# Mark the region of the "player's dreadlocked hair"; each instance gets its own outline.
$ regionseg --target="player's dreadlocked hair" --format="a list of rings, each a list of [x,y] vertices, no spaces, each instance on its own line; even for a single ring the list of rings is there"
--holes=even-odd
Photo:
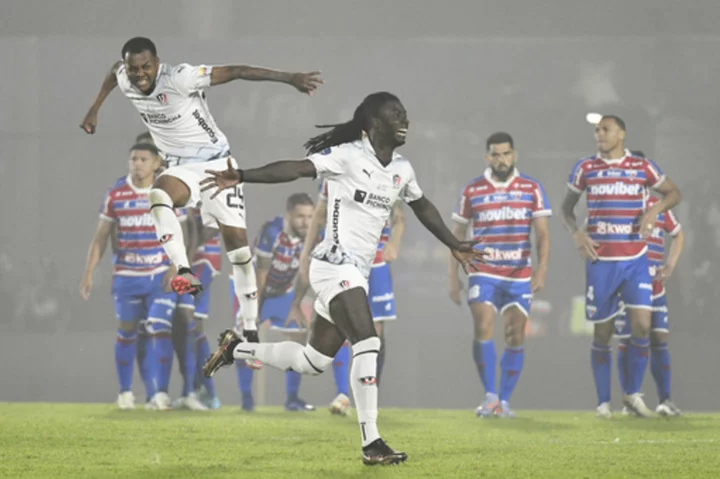
[[[367,96],[360,105],[356,108],[352,119],[344,123],[324,125],[316,125],[317,128],[331,128],[331,130],[311,138],[304,144],[309,154],[317,153],[331,147],[350,142],[360,139],[363,131],[367,132],[370,128],[372,119],[377,116],[380,109],[385,103],[392,101],[400,101],[395,95],[387,92],[377,92]]]

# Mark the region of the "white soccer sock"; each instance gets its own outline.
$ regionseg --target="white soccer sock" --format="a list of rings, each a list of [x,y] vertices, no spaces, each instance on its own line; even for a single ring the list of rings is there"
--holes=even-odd
[[[149,197],[151,208],[150,212],[155,225],[157,237],[171,262],[179,269],[183,267],[189,267],[189,263],[184,242],[182,227],[176,214],[173,208],[173,203],[170,197],[165,191],[154,188],[150,190]]]
[[[287,341],[275,343],[256,343],[242,342],[237,345],[233,352],[234,358],[238,360],[256,359],[268,365],[285,371],[289,369],[302,374],[317,375],[323,372],[335,359],[322,354],[309,345],[304,346],[295,342]]]
[[[366,446],[380,437],[377,426],[378,408],[378,392],[376,376],[377,370],[377,359],[381,345],[379,337],[371,337],[352,344],[353,359],[350,374],[350,381],[361,431],[362,447]]]
[[[252,263],[252,254],[249,247],[246,246],[226,253],[232,265],[234,289],[239,303],[239,311],[243,321],[243,327],[247,330],[257,330],[258,307],[256,278],[254,265]]]

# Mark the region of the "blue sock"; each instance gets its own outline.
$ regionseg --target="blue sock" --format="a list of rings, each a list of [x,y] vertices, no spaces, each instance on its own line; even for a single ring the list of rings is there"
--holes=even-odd
[[[507,347],[504,352],[501,359],[501,367],[500,390],[499,399],[502,401],[509,401],[519,378],[521,373],[524,361],[524,346],[517,347]]]
[[[151,373],[148,351],[150,347],[150,338],[144,326],[138,330],[137,353],[136,354],[139,372],[145,388],[146,396],[146,402],[150,400],[156,391],[154,379]]]
[[[196,355],[197,365],[196,369],[199,375],[202,375],[201,380],[204,385],[209,396],[213,398],[216,397],[216,392],[213,379],[204,377],[201,373],[205,362],[210,355],[210,347],[207,338],[204,333],[196,333],[196,349],[197,353]]]
[[[151,370],[152,375],[155,380],[155,384],[158,392],[163,392],[167,393],[168,391],[173,359],[173,348],[171,335],[169,330],[162,330],[158,331],[154,331],[151,336],[150,358]]]
[[[659,403],[661,403],[670,398],[671,369],[670,362],[670,357],[667,343],[661,343],[652,347],[651,354],[651,372],[656,383]]]
[[[628,394],[638,393],[640,391],[647,366],[649,354],[649,338],[641,338],[631,337],[628,352]]]
[[[185,397],[190,393],[194,391],[194,383],[196,376],[197,361],[196,358],[196,343],[195,339],[196,335],[196,325],[194,320],[187,324],[184,345],[184,365],[185,373],[183,380],[182,396]]]
[[[118,333],[115,348],[115,359],[120,391],[121,393],[131,390],[132,381],[135,359],[137,352],[137,331],[132,331],[128,332],[118,328]]]
[[[609,345],[599,345],[593,341],[591,352],[591,362],[598,400],[598,405],[606,402],[610,402],[611,386],[611,369],[612,365],[611,348]]]
[[[286,371],[286,388],[287,398],[288,402],[298,399],[298,394],[302,376],[301,374],[294,371]]]
[[[618,344],[617,357],[617,368],[619,381],[621,388],[622,394],[627,394],[628,388],[628,370],[627,357],[628,339],[621,339]]]
[[[497,358],[495,346],[493,340],[475,341],[473,344],[473,356],[478,372],[481,381],[486,393],[496,394],[496,366]]]
[[[350,352],[350,348],[346,342],[340,349],[333,360],[333,372],[337,393],[338,394],[343,394],[349,397],[348,386],[349,388],[349,374]]]
[[[252,394],[252,390],[253,370],[249,367],[247,365],[244,360],[235,361],[237,375],[239,387],[240,391],[243,396]]]

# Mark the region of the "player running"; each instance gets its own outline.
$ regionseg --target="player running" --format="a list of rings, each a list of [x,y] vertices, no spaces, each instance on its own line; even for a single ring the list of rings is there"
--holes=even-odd
[[[126,42],[121,51],[122,61],[115,63],[103,82],[97,97],[81,124],[81,128],[89,134],[95,133],[98,112],[106,97],[117,87],[133,103],[168,163],[168,168],[158,177],[149,193],[151,212],[158,238],[171,262],[179,269],[177,275],[172,281],[172,288],[179,293],[197,294],[203,288],[200,280],[192,273],[180,225],[172,209],[176,207],[200,207],[204,223],[214,222],[218,225],[232,267],[236,292],[243,311],[244,335],[257,342],[257,290],[251,252],[247,242],[246,216],[242,186],[226,190],[214,198],[200,191],[199,184],[206,168],[223,168],[227,160],[237,167],[235,159],[231,157],[228,141],[213,119],[206,100],[205,89],[239,79],[255,81],[273,81],[287,83],[303,93],[311,94],[322,81],[318,72],[304,73],[290,73],[249,66],[217,66],[180,64],[174,67],[159,60],[154,43],[147,38],[135,37]]]
[[[147,375],[145,383],[147,394],[151,399],[148,407],[154,409],[170,409],[170,400],[167,391],[172,361],[172,345],[170,341],[170,322],[179,297],[168,288],[175,272],[155,238],[154,227],[149,215],[148,193],[154,179],[154,174],[161,162],[157,149],[150,144],[138,144],[131,149],[129,162],[130,172],[125,182],[117,184],[108,191],[100,215],[100,220],[90,245],[84,274],[80,287],[81,296],[88,301],[93,285],[93,274],[104,253],[113,226],[117,228],[117,255],[114,264],[112,293],[115,301],[116,315],[119,321],[117,340],[115,347],[115,358],[120,389],[117,404],[120,409],[135,409],[135,400],[131,390],[133,366],[137,352],[137,336],[139,322],[147,319],[151,337],[147,354]],[[180,215],[179,220],[184,221],[185,217]]]
[[[294,285],[299,267],[300,257],[313,213],[314,205],[312,200],[306,193],[296,193],[287,198],[285,215],[277,217],[265,223],[255,244],[256,270],[258,284],[260,311],[259,316],[261,323],[267,321],[272,329],[284,333],[287,339],[299,343],[304,343],[307,337],[307,322],[304,317],[300,319],[288,319],[291,305],[294,295]],[[292,370],[286,370],[286,401],[284,406],[287,411],[312,411],[316,408],[299,397],[301,374]],[[237,361],[236,366],[239,386],[242,396],[242,410],[252,411],[254,407],[252,392],[253,369],[244,361]],[[234,301],[234,311],[237,318],[241,312]]]
[[[490,136],[486,142],[486,160],[490,165],[483,175],[470,181],[463,190],[453,218],[456,223],[454,233],[459,238],[465,238],[470,225],[472,237],[486,247],[487,263],[480,266],[479,271],[468,275],[468,301],[474,321],[473,357],[485,392],[485,400],[476,410],[477,417],[515,417],[508,404],[521,373],[524,361],[524,338],[533,294],[544,287],[550,250],[549,217],[552,213],[546,194],[538,181],[516,170],[517,155],[512,137],[502,131]],[[500,362],[499,395],[495,379],[497,358],[493,338],[495,321],[498,313],[504,317],[506,347]],[[449,268],[450,298],[460,306],[461,283],[457,270],[457,262],[451,254]],[[531,229],[535,234],[538,264],[534,269],[531,265]]]
[[[626,134],[625,123],[616,116],[606,114],[594,128],[598,151],[596,155],[578,161],[570,173],[567,192],[563,204],[563,221],[582,257],[586,259],[586,318],[594,323],[594,337],[591,353],[591,361],[598,398],[597,416],[608,418],[612,416],[610,405],[611,352],[610,341],[614,331],[613,321],[620,312],[620,299],[626,305],[631,332],[628,348],[627,388],[623,402],[634,414],[645,417],[652,414],[645,404],[640,393],[649,353],[652,299],[652,279],[649,272],[646,238],[650,236],[660,214],[677,205],[681,198],[678,188],[651,160],[631,154],[623,145]],[[587,193],[587,231],[577,225],[574,209],[583,192]],[[649,208],[646,203],[648,189],[656,191],[663,198]]]
[[[387,349],[387,344],[384,336],[385,322],[396,319],[395,300],[389,263],[397,258],[401,241],[405,226],[402,202],[398,201],[393,207],[391,217],[383,229],[368,280],[368,296],[376,332],[381,341],[381,348],[378,355],[377,370],[377,382],[379,387]],[[332,414],[345,416],[349,413],[350,403],[348,395],[348,373],[350,358],[349,346],[346,342],[339,351],[333,362],[333,373],[336,385],[336,396],[330,404],[329,409]],[[311,252],[317,242],[306,241],[303,250],[295,296],[291,309],[291,318],[304,316],[300,306],[309,288],[308,276]],[[323,179],[320,183],[318,201],[308,233],[308,238],[322,239],[327,215],[327,181]]]
[[[385,91],[368,95],[356,109],[350,122],[327,126],[333,129],[309,140],[305,145],[309,152],[305,159],[275,162],[259,168],[239,171],[229,160],[225,171],[207,171],[212,176],[202,181],[204,191],[217,187],[214,196],[241,183],[279,183],[320,176],[328,180],[328,218],[325,238],[313,251],[309,275],[312,288],[318,296],[314,306],[317,314],[308,343],[305,347],[293,342],[249,344],[230,330],[222,334],[218,349],[205,366],[204,373],[212,376],[220,367],[232,364],[235,359],[257,359],[266,364],[285,370],[289,369],[306,374],[320,374],[328,367],[346,339],[352,344],[353,361],[350,377],[361,433],[363,463],[369,465],[398,463],[406,460],[407,454],[392,449],[381,439],[377,426],[377,357],[381,344],[374,327],[367,296],[369,275],[383,228],[397,199],[407,202],[425,227],[450,248],[466,270],[485,254],[473,249],[475,242],[460,242],[445,225],[435,206],[423,195],[410,162],[394,150],[404,144],[409,123],[405,109],[397,97]]]
[[[650,267],[650,274],[653,280],[651,333],[650,338],[651,353],[650,358],[650,370],[655,381],[658,395],[658,403],[656,413],[663,416],[679,416],[681,412],[671,399],[670,389],[671,375],[670,357],[668,347],[669,328],[667,303],[664,282],[670,277],[676,266],[685,244],[684,233],[672,210],[660,214],[651,235],[647,238],[648,250],[647,254]],[[617,365],[620,381],[623,391],[627,391],[627,355],[628,339],[631,334],[630,327],[625,314],[621,314],[615,322],[617,332],[616,336],[619,340],[617,359]],[[672,238],[667,260],[665,257],[665,234]],[[647,206],[652,207],[658,202],[657,198],[649,196]],[[639,156],[645,156],[640,152],[632,152]]]

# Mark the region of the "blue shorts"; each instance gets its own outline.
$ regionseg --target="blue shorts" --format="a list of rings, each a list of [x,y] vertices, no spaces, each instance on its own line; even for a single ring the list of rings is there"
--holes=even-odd
[[[510,307],[515,306],[522,311],[525,316],[529,318],[529,313],[533,296],[531,288],[531,281],[514,281],[478,275],[469,276],[468,289],[468,303],[486,303],[492,305],[498,313],[502,314]]]
[[[130,321],[148,320],[165,323],[169,328],[178,300],[178,295],[174,292],[165,292],[162,284],[164,273],[148,276],[130,276],[114,275],[112,289],[117,319],[123,322]]]
[[[294,297],[294,290],[283,295],[275,297],[266,298],[263,302],[259,315],[260,322],[270,321],[271,325],[271,329],[283,331],[296,331],[306,329],[305,325],[300,325],[295,322],[292,322],[286,325],[287,317],[290,311],[292,302]]]
[[[653,282],[652,307],[652,312],[651,329],[652,331],[669,333],[668,310],[665,289],[663,283],[659,282]],[[616,317],[615,322],[616,337],[621,338],[627,338],[631,336],[631,326],[629,321],[624,311]]]
[[[395,304],[390,267],[389,263],[384,263],[377,265],[373,265],[369,277],[368,298],[372,316],[374,321],[378,321],[396,320],[396,315]]]
[[[213,271],[206,263],[199,263],[194,269],[195,273],[202,285],[203,289],[194,299],[194,304],[195,310],[194,315],[196,319],[206,319],[209,317],[210,293],[211,284],[214,278]],[[183,295],[185,296],[192,297],[189,295]]]
[[[649,272],[647,256],[643,254],[642,256],[630,260],[618,261],[605,261],[587,262],[586,273],[586,318],[592,322],[603,322],[613,319],[621,311],[621,299],[625,307],[651,309],[652,301],[652,279]]]

